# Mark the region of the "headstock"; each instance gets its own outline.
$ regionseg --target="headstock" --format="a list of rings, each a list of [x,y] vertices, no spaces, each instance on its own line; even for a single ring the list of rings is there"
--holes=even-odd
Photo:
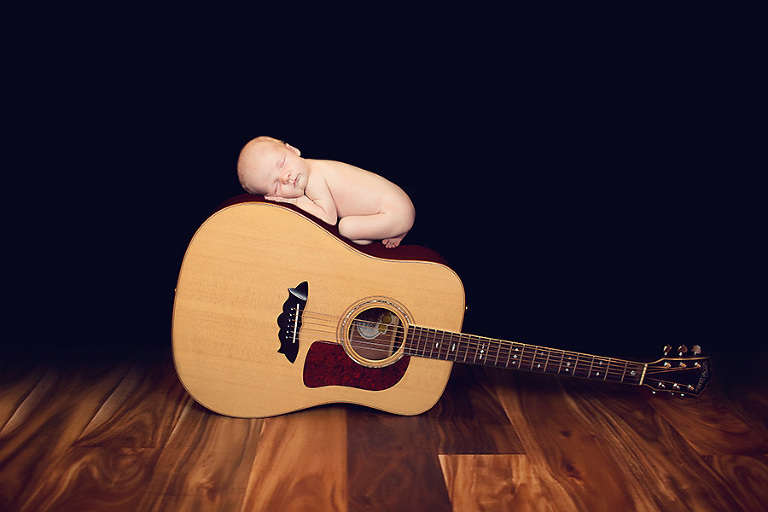
[[[698,396],[705,388],[711,377],[711,361],[709,357],[701,356],[701,348],[697,345],[693,345],[690,350],[684,345],[680,346],[674,353],[671,346],[667,345],[664,349],[664,357],[652,363],[648,363],[643,384],[651,388],[654,393],[664,391],[680,397],[689,395]],[[673,357],[667,357],[672,353]]]

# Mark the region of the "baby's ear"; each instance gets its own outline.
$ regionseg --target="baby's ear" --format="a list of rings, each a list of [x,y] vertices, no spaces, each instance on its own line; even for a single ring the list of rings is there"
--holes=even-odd
[[[285,146],[291,150],[298,156],[302,155],[299,149],[294,147],[287,143],[285,143]]]

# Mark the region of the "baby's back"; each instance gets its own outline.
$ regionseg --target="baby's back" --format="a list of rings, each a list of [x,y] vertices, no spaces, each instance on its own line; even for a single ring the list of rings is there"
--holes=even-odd
[[[314,160],[312,174],[318,173],[324,177],[335,203],[339,218],[351,215],[371,215],[388,210],[413,209],[413,205],[405,192],[395,184],[376,174],[346,163],[328,160]]]

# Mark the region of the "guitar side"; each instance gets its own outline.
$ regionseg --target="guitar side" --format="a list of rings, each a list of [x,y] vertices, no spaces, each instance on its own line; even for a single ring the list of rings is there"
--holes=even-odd
[[[342,385],[306,386],[304,371],[310,346],[319,340],[337,344],[337,327],[344,314],[352,305],[371,297],[383,297],[401,305],[410,323],[436,329],[460,331],[464,312],[464,291],[460,279],[449,267],[431,262],[376,258],[358,251],[308,218],[284,206],[267,203],[243,203],[225,208],[211,216],[195,234],[186,252],[177,285],[173,317],[173,357],[179,378],[189,393],[204,406],[221,414],[238,417],[267,417],[327,403],[353,403],[405,415],[419,414],[431,408],[442,394],[451,372],[452,362],[411,357],[402,378],[386,389],[372,390]],[[281,352],[278,319],[289,296],[288,290],[304,282],[309,283],[305,310],[323,321],[317,326],[307,320],[297,334],[298,349],[293,362]]]

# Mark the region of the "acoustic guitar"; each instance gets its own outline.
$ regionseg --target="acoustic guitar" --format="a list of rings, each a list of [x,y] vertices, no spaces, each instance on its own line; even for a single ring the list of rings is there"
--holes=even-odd
[[[440,397],[448,381],[453,363],[467,363],[638,386],[681,395],[700,395],[710,378],[711,364],[698,347],[682,348],[655,362],[643,363],[460,333],[466,304],[461,279],[432,251],[410,245],[392,249],[354,246],[332,229],[289,205],[250,201],[224,207],[205,221],[191,240],[182,263],[175,296],[173,316],[173,358],[180,381],[195,400],[212,411],[233,417],[268,417],[328,403],[354,403],[400,415],[414,415],[429,410]]]

